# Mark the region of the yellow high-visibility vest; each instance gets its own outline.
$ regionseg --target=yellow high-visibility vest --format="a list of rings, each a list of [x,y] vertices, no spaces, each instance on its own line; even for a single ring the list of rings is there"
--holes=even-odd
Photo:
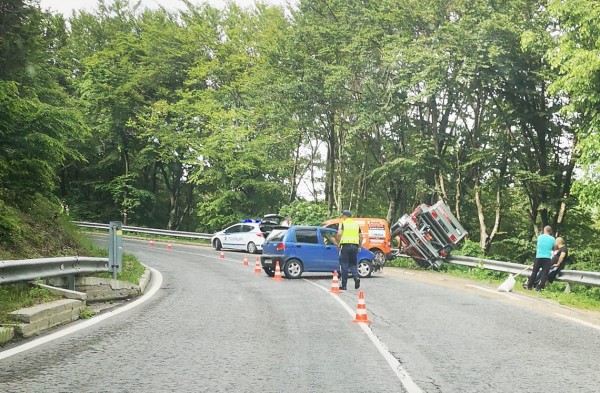
[[[343,225],[343,230],[342,235],[340,240],[340,244],[354,244],[358,245],[360,240],[359,237],[360,228],[358,223],[355,222],[350,219],[346,219],[339,225]]]

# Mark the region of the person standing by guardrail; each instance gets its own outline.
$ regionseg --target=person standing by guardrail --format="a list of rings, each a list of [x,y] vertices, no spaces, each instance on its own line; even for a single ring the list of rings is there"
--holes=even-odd
[[[362,243],[362,235],[359,224],[351,219],[351,212],[348,210],[344,210],[341,215],[342,221],[340,224],[337,235],[337,240],[340,247],[341,282],[340,290],[347,290],[346,286],[348,277],[348,269],[352,273],[355,283],[355,289],[360,288],[360,279],[358,273],[358,268],[357,255]]]
[[[531,274],[528,279],[526,289],[531,290],[539,271],[541,270],[541,275],[539,284],[536,285],[535,290],[538,291],[543,290],[546,284],[548,273],[550,269],[552,253],[552,250],[555,244],[555,239],[552,235],[553,231],[551,226],[545,226],[542,234],[538,236],[537,240],[536,257],[533,265]]]

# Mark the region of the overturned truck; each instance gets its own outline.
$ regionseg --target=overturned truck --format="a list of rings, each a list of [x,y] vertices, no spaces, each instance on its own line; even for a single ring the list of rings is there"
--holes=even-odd
[[[458,243],[468,234],[442,200],[431,206],[424,204],[420,205],[410,214],[404,214],[391,228],[392,238],[398,238],[400,253],[410,257],[420,266],[426,268],[438,269],[443,261],[449,257],[451,251],[457,248]]]

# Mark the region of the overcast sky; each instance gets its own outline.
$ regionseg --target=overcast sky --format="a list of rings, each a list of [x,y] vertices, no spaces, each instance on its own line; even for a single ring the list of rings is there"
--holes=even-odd
[[[96,9],[97,0],[40,0],[40,5],[43,10],[48,9],[60,12],[69,17],[73,10],[79,10],[83,9],[90,11]],[[153,8],[157,8],[161,5],[170,10],[182,9],[186,7],[180,0],[141,0],[142,7]],[[226,4],[226,0],[191,0],[192,3],[199,4],[206,2],[213,6],[221,8]],[[234,0],[233,2],[245,7],[249,7],[255,4],[255,0]],[[261,3],[284,5],[286,4],[286,0],[262,0]],[[110,3],[110,0],[107,0],[106,3]],[[130,0],[132,3],[136,0]]]

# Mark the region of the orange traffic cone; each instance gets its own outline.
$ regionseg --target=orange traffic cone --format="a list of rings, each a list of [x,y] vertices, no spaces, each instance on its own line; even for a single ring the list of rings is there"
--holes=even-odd
[[[333,277],[330,290],[329,292],[336,294],[338,294],[340,293],[338,277],[337,271],[334,271],[333,273]]]
[[[167,247],[168,250],[172,250],[172,245],[169,243]]]
[[[149,244],[151,246],[149,247],[154,247],[154,242],[152,239]]]
[[[275,276],[274,274],[273,280],[283,280],[280,269],[279,261],[276,261]]]
[[[259,274],[263,273],[262,272],[261,265],[259,260],[257,256],[256,258],[255,267],[254,273]]]
[[[218,258],[223,259],[224,259],[224,252],[222,251],[221,250],[220,257]]]
[[[356,313],[355,320],[354,318],[353,322],[371,323],[373,322],[368,319],[366,312],[366,307],[364,299],[364,295],[363,290],[359,291],[359,298]]]
[[[243,264],[243,266],[249,266],[248,262],[247,257],[244,257]]]

